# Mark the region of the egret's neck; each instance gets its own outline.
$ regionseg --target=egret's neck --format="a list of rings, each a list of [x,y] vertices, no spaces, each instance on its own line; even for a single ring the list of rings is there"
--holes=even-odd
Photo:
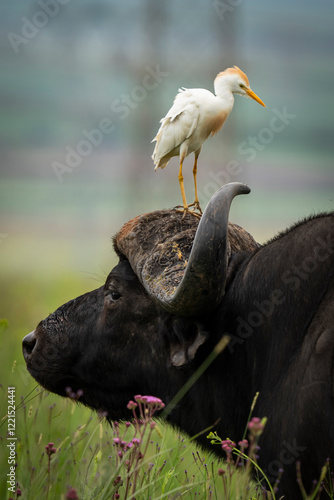
[[[234,103],[234,96],[231,90],[231,89],[230,85],[222,80],[217,80],[219,81],[215,81],[214,86],[215,95],[224,102],[225,106],[230,112],[233,107]]]

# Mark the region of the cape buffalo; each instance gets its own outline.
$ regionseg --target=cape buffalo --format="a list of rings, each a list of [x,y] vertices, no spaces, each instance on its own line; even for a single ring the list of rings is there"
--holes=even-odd
[[[211,446],[201,431],[213,425],[221,438],[241,439],[255,393],[260,392],[253,415],[269,418],[260,442],[260,464],[274,482],[280,468],[284,468],[279,493],[292,500],[302,498],[296,479],[296,462],[300,461],[302,479],[306,489],[310,489],[327,458],[334,459],[334,404],[333,381],[334,343],[334,213],[328,213],[310,217],[294,225],[264,245],[258,245],[245,230],[228,222],[230,204],[236,195],[249,193],[249,188],[242,183],[231,183],[220,188],[210,201],[200,221],[188,214],[184,217],[175,210],[158,211],[142,215],[125,224],[113,240],[120,261],[110,273],[104,285],[65,304],[44,320],[23,341],[23,350],[28,369],[32,376],[47,389],[65,397],[65,387],[83,391],[81,401],[92,408],[106,411],[110,420],[128,418],[127,402],[136,394],[148,394],[161,398],[167,405],[213,351],[222,338],[230,341],[167,416],[168,421],[192,436],[199,434],[198,441],[205,446]]]

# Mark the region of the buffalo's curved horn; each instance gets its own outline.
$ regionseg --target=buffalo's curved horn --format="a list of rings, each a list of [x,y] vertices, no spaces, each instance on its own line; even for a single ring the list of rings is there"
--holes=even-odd
[[[198,226],[187,265],[180,283],[174,289],[166,291],[162,280],[152,280],[151,274],[142,269],[141,282],[150,296],[169,312],[185,316],[193,316],[213,310],[220,302],[225,292],[228,257],[228,221],[231,202],[236,195],[250,193],[250,188],[245,184],[234,182],[221,187],[212,197],[205,210]]]

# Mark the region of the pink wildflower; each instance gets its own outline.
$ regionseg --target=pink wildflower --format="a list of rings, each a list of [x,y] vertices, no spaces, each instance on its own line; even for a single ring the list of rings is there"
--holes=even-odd
[[[68,500],[79,500],[79,498],[77,494],[77,492],[75,488],[71,488],[67,491],[65,499]]]
[[[158,409],[161,409],[165,407],[165,405],[160,398],[155,397],[151,396],[145,396],[145,400],[146,404],[150,406],[155,407]]]
[[[121,482],[121,477],[119,474],[118,477],[117,475],[114,481],[113,484],[115,486]]]
[[[260,418],[254,416],[248,424],[248,429],[255,435],[259,434],[263,431],[264,427]]]
[[[156,407],[157,409],[161,409],[165,407],[165,405],[160,398],[159,398],[152,396],[148,396],[136,395],[134,398],[137,403],[141,403],[146,404],[151,407]]]
[[[236,445],[236,443],[230,440],[222,440],[222,444],[221,442],[222,448],[223,450],[230,453]]]
[[[247,439],[245,439],[243,440],[238,442],[238,445],[242,448],[244,449],[248,447],[248,443]]]
[[[66,396],[73,400],[78,400],[83,394],[83,390],[80,389],[76,392],[73,391],[71,387],[66,387],[65,390]]]
[[[131,400],[130,400],[128,404],[127,403],[127,408],[130,410],[134,410],[138,405],[137,403]]]
[[[54,444],[53,442],[49,442],[51,443],[47,443],[49,444],[45,446],[46,452],[49,457],[57,451],[55,447],[54,448]]]

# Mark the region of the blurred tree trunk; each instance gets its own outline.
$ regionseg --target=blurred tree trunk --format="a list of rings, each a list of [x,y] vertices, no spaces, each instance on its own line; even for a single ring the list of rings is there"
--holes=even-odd
[[[237,30],[240,25],[240,20],[241,10],[237,6],[233,6],[226,0],[216,0],[213,4],[214,8],[213,13],[214,18],[213,25],[218,41],[218,46],[222,47],[222,56],[221,61],[218,61],[219,65],[218,71],[224,70],[226,68],[235,65],[239,66],[240,55],[237,46],[238,35]],[[224,164],[233,157],[235,156],[235,135],[236,123],[235,114],[232,112],[228,119],[228,126],[224,127],[224,139],[226,142],[228,149],[224,149]],[[217,61],[215,61],[215,65],[217,66]],[[217,72],[217,67],[215,69]]]

